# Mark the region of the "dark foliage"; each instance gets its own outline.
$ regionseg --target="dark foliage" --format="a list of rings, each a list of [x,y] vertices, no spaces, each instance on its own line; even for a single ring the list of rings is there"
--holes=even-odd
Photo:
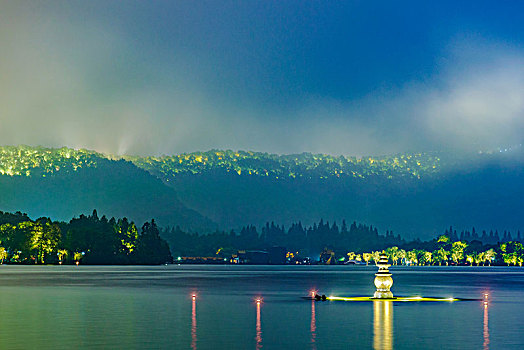
[[[277,225],[273,222],[265,224],[259,232],[255,226],[251,225],[243,227],[238,234],[234,230],[229,233],[217,231],[211,234],[203,235],[184,232],[178,227],[164,229],[161,234],[170,245],[172,253],[176,256],[214,256],[217,252],[230,253],[240,250],[254,250],[267,249],[273,246],[280,246],[285,247],[290,251],[302,251],[312,256],[317,255],[326,248],[341,253],[351,250],[360,251],[383,249],[392,245],[401,245],[405,243],[400,236],[387,231],[385,235],[380,235],[376,228],[354,222],[348,227],[344,220],[340,227],[336,222],[332,224],[322,221],[316,223],[309,227],[304,227],[300,222],[293,224],[287,229],[283,226]]]
[[[172,262],[172,258],[167,244],[159,235],[159,231],[154,220],[143,225],[141,233],[137,232],[136,226],[125,218],[117,220],[113,218],[109,220],[104,216],[99,218],[96,210],[89,216],[82,215],[69,221],[60,223],[54,222],[47,218],[43,218],[33,221],[26,215],[19,213],[13,214],[0,212],[0,245],[7,250],[8,261],[15,263],[54,263],[58,262],[67,263],[81,262],[83,264],[160,264]]]

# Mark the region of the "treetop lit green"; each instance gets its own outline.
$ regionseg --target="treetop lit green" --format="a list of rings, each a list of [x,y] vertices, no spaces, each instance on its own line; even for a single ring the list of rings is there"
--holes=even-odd
[[[43,176],[61,171],[68,172],[88,167],[95,167],[100,159],[125,159],[165,180],[184,174],[196,174],[214,171],[279,178],[317,178],[340,177],[365,178],[376,176],[391,178],[404,177],[417,178],[438,172],[441,167],[441,160],[436,154],[424,153],[360,158],[307,153],[288,155],[279,155],[249,151],[213,150],[205,152],[195,152],[171,156],[151,157],[126,156],[120,157],[82,149],[77,150],[68,148],[53,149],[49,148],[24,146],[0,146],[0,175],[23,176]]]

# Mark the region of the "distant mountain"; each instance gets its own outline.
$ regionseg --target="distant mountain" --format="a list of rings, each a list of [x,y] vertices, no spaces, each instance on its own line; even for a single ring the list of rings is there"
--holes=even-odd
[[[18,147],[0,147],[0,210],[9,211],[24,211],[34,217],[49,216],[55,219],[65,220],[83,213],[89,213],[94,209],[108,216],[127,217],[133,220],[139,225],[153,218],[161,225],[178,225],[182,227],[198,229],[211,229],[217,226],[213,222],[193,210],[187,208],[180,202],[174,189],[167,186],[154,176],[125,160],[114,160],[109,157],[96,152],[63,148],[52,149],[22,146]]]
[[[383,230],[392,229],[408,238],[420,237],[428,238],[450,225],[466,228],[475,226],[479,229],[501,228],[515,231],[524,227],[522,200],[524,196],[524,150],[520,147],[465,155],[445,153],[424,153],[360,158],[339,156],[304,154],[279,156],[265,153],[217,150],[162,157],[125,157],[130,161],[160,178],[176,190],[183,203],[226,227],[236,227],[249,224],[263,225],[268,220],[288,224],[301,220],[305,225],[321,218],[332,221],[355,220],[375,225]]]
[[[522,201],[524,197],[524,151],[520,148],[462,156],[442,153],[423,153],[361,158],[312,154],[280,155],[254,152],[217,150],[161,157],[112,156],[84,150],[58,149],[54,150],[28,147],[0,147],[0,192],[0,210],[16,210],[32,208],[41,213],[58,205],[62,217],[71,216],[67,205],[53,203],[62,198],[72,202],[76,199],[84,206],[92,205],[104,213],[104,208],[118,216],[129,215],[156,217],[161,224],[178,224],[195,229],[214,226],[209,222],[215,222],[223,229],[236,228],[249,224],[261,225],[268,221],[284,224],[300,221],[307,225],[320,219],[357,221],[372,224],[382,230],[391,229],[407,238],[419,237],[428,238],[450,225],[466,228],[474,226],[479,230],[494,228],[513,230],[524,228]],[[13,190],[19,186],[31,189],[15,196]],[[5,193],[19,198],[2,199]],[[54,193],[50,200],[45,193]]]

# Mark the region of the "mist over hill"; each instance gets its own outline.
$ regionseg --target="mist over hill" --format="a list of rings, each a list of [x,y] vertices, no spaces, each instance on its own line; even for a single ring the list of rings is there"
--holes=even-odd
[[[97,208],[100,213],[113,216],[127,216],[139,222],[154,218],[162,225],[177,225],[201,232],[216,228],[229,229],[251,224],[260,226],[269,221],[287,225],[300,221],[307,225],[321,218],[331,221],[354,220],[371,224],[382,230],[390,229],[408,238],[428,238],[450,226],[483,229],[497,228],[515,231],[524,227],[523,211],[521,204],[524,193],[524,152],[521,147],[466,155],[443,153],[421,153],[362,158],[313,154],[277,155],[257,152],[216,150],[160,157],[113,156],[86,150],[55,149],[21,146],[0,148],[0,210],[10,211],[23,210],[34,216],[41,215],[66,218]]]

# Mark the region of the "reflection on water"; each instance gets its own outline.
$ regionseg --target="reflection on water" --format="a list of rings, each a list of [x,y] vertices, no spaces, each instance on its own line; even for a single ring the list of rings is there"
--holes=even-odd
[[[489,335],[489,328],[488,319],[489,321],[488,312],[488,305],[487,294],[485,294],[485,298],[483,304],[484,313],[483,318],[483,339],[484,337],[483,348],[485,350],[489,350],[489,342],[490,344]]]
[[[391,350],[393,347],[393,305],[392,301],[378,300],[373,301],[374,319],[374,350]]]
[[[194,294],[192,297],[192,317],[191,322],[192,320],[191,327],[191,349],[196,350],[197,348],[197,336],[196,332],[197,330],[196,309],[196,297]]]
[[[255,336],[256,344],[256,348],[257,350],[262,348],[262,339],[261,320],[261,300],[257,298],[256,305],[257,309],[256,328],[256,338]]]
[[[316,323],[315,304],[315,300],[312,300],[311,305],[311,321],[310,325],[311,339],[312,349],[315,350],[316,348]]]
[[[524,349],[524,318],[522,314],[524,295],[524,271],[518,268],[424,267],[397,267],[395,278],[405,295],[452,296],[468,298],[485,298],[481,293],[489,292],[489,300],[446,303],[406,303],[382,301],[368,302],[314,302],[299,298],[313,285],[325,293],[367,295],[370,288],[370,277],[375,271],[374,267],[322,266],[185,266],[131,267],[7,266],[0,266],[0,349],[33,349],[46,350],[69,349],[73,343],[78,348],[94,349],[204,349],[225,350],[245,348],[300,349],[356,349],[421,348],[425,350],[458,349]],[[265,298],[258,306],[253,296]],[[260,317],[264,306],[264,330]]]

